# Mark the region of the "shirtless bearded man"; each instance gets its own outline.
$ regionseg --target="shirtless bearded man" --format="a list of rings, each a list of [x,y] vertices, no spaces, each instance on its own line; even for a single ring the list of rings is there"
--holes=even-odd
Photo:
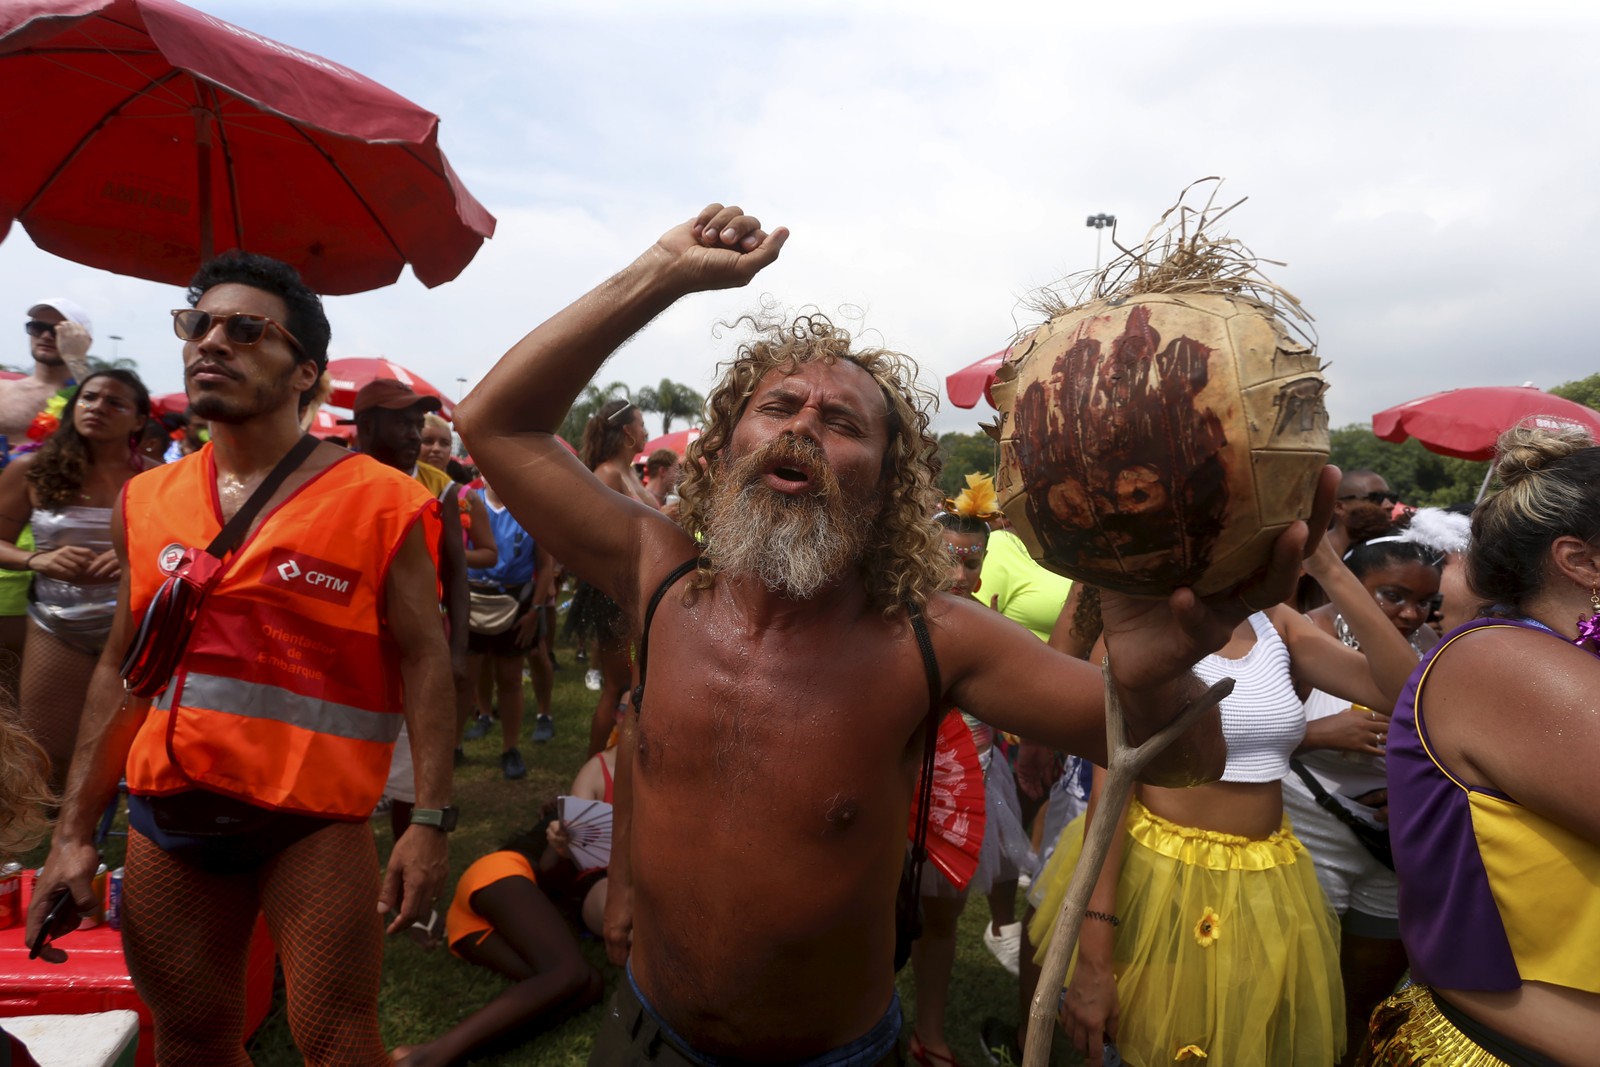
[[[553,435],[571,401],[616,348],[681,296],[743,285],[775,259],[788,236],[733,207],[711,206],[666,234],[630,266],[526,336],[458,408],[458,428],[513,512],[557,557],[617,600],[635,621],[664,577],[698,552],[694,531],[710,546],[698,572],[662,599],[650,632],[650,669],[642,711],[631,719],[618,759],[618,809],[607,921],[608,950],[631,967],[590,1062],[633,1063],[652,1042],[657,1062],[704,1063],[706,1055],[745,1061],[894,1062],[899,1013],[894,987],[894,904],[930,699],[904,601],[922,606],[942,678],[941,708],[958,706],[997,726],[1101,761],[1106,757],[1100,672],[1058,653],[997,613],[937,591],[943,569],[937,529],[926,517],[935,448],[903,357],[850,348],[849,337],[817,318],[770,331],[745,346],[709,401],[711,420],[685,468],[684,527],[600,485]],[[1248,610],[1238,596],[1210,606],[1182,590],[1165,603],[1105,596],[1106,638],[1137,739],[1159,729],[1199,688],[1187,666],[1222,644]],[[1180,785],[1218,777],[1226,755],[1213,711],[1149,772],[1152,782]],[[1299,523],[1279,541],[1271,574],[1243,593],[1253,604],[1275,603],[1288,594],[1308,533]],[[1324,527],[1332,485],[1323,485],[1320,523]]]

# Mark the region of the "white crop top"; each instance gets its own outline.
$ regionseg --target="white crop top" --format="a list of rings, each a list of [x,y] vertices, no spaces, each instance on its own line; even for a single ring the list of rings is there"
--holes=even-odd
[[[1306,723],[1304,706],[1295,693],[1288,650],[1268,616],[1259,612],[1248,617],[1257,639],[1246,655],[1236,660],[1210,654],[1194,666],[1194,674],[1209,686],[1225,676],[1235,679],[1235,689],[1219,708],[1228,755],[1222,782],[1261,783],[1276,781],[1288,773],[1290,755],[1303,739]]]

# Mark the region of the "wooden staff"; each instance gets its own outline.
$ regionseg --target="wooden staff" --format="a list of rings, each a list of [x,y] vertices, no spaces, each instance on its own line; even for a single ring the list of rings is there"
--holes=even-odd
[[[1122,810],[1142,769],[1202,715],[1232,692],[1233,678],[1221,678],[1164,728],[1137,747],[1127,743],[1121,706],[1106,656],[1102,668],[1106,695],[1108,760],[1107,771],[1095,815],[1086,828],[1084,845],[1061,907],[1031,1003],[1023,1067],[1044,1067],[1048,1064],[1061,991],[1091,895],[1114,835],[1120,831]]]

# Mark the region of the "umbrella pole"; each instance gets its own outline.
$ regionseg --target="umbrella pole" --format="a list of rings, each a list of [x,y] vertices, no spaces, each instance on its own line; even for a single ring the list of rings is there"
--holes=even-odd
[[[1127,744],[1120,701],[1112,681],[1109,657],[1102,663],[1106,697],[1108,754],[1107,774],[1094,817],[1086,828],[1083,849],[1058,915],[1031,1004],[1023,1067],[1047,1067],[1060,995],[1093,888],[1103,867],[1112,839],[1122,826],[1122,810],[1142,769],[1201,716],[1233,691],[1233,679],[1223,678],[1183,709],[1172,722],[1137,747]]]
[[[214,256],[213,210],[211,176],[212,126],[210,110],[202,105],[193,108],[196,126],[197,195],[199,218],[199,247],[201,264],[209,262]]]
[[[1479,504],[1484,499],[1490,484],[1494,470],[1494,465],[1491,461],[1474,502]]]

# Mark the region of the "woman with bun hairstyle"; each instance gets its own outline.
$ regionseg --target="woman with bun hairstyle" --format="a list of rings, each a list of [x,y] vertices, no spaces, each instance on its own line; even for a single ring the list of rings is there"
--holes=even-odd
[[[1318,880],[1340,923],[1340,968],[1345,998],[1348,1064],[1357,1056],[1373,1008],[1394,990],[1407,966],[1399,935],[1396,877],[1382,854],[1385,845],[1368,845],[1385,839],[1387,791],[1383,753],[1390,716],[1313,688],[1305,698],[1306,734],[1283,780],[1283,803],[1295,832],[1312,856]],[[1468,519],[1431,508],[1412,513],[1404,525],[1352,532],[1355,538],[1343,561],[1419,658],[1439,639],[1426,624],[1437,603],[1446,550],[1465,548]],[[1343,614],[1331,603],[1308,612],[1307,619],[1351,648],[1361,647]]]
[[[0,567],[35,572],[19,692],[22,722],[51,758],[50,784],[60,790],[71,758],[88,685],[115,611],[120,571],[111,537],[112,511],[125,482],[157,461],[147,460],[138,449],[151,406],[148,391],[137,375],[128,370],[108,369],[90,374],[77,388],[63,411],[60,425],[38,451],[15,458],[0,476]],[[31,521],[35,543],[31,553],[17,548],[16,539]]]
[[[1416,982],[1378,1007],[1359,1063],[1376,1067],[1449,1064],[1481,1067],[1594,1063],[1600,1045],[1600,648],[1600,450],[1585,433],[1517,427],[1501,438],[1496,470],[1503,489],[1474,511],[1467,570],[1474,592],[1491,605],[1484,617],[1454,629],[1425,659],[1397,704],[1388,746],[1389,824],[1399,883],[1400,931]]]

